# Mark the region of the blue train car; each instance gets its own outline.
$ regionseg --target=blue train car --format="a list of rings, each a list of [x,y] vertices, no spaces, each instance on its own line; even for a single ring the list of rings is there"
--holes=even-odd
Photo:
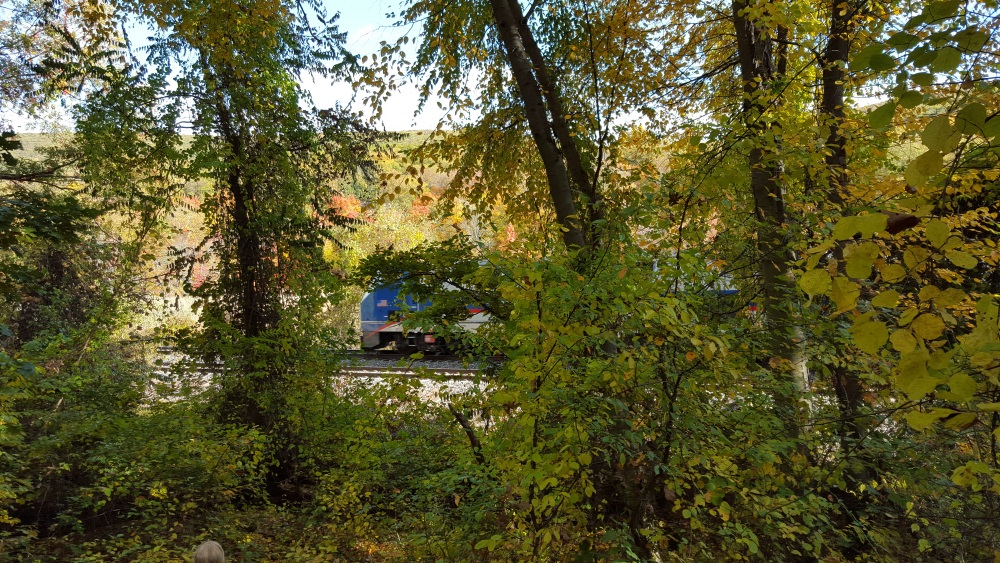
[[[360,307],[362,338],[362,350],[372,350],[393,347],[399,350],[416,350],[428,352],[442,352],[446,350],[446,346],[442,339],[429,332],[411,331],[405,330],[401,323],[407,312],[421,311],[430,306],[430,302],[417,302],[409,296],[404,296],[401,300],[398,285],[377,288],[363,296]],[[480,309],[469,307],[471,317],[457,324],[466,330],[475,331],[490,318]]]

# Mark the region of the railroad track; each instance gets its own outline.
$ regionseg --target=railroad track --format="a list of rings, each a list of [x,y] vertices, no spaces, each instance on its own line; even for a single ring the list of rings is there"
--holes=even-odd
[[[353,377],[364,377],[383,378],[388,376],[401,377],[410,377],[422,379],[469,380],[475,379],[481,374],[482,370],[478,368],[460,368],[444,367],[436,368],[423,365],[415,367],[380,367],[358,366],[342,366],[339,372],[342,375]]]
[[[346,360],[339,366],[338,373],[344,377],[376,378],[393,377],[405,377],[422,379],[461,380],[472,380],[481,374],[484,366],[467,365],[460,356],[450,355],[435,355],[413,360],[408,354],[378,352],[374,353],[361,350],[348,350]],[[188,370],[202,377],[210,377],[226,369],[223,364],[196,361],[188,363]],[[183,359],[174,356],[171,360],[160,361],[154,369],[154,373],[157,378],[166,381],[173,378],[172,366]],[[157,352],[163,356],[170,356],[175,354],[173,347],[161,346]]]

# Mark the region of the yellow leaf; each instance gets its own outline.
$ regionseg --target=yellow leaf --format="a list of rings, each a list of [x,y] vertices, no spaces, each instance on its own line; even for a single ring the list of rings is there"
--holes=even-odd
[[[854,308],[860,295],[860,289],[856,283],[843,276],[839,276],[833,280],[831,296],[837,307],[837,314]]]
[[[936,248],[940,248],[944,246],[951,234],[950,228],[943,222],[937,219],[932,219],[925,227],[925,234],[929,242]]]
[[[824,270],[818,269],[807,271],[798,279],[798,284],[803,291],[811,298],[816,295],[826,294],[831,289],[832,285],[831,279],[829,273]]]
[[[917,344],[916,340],[908,329],[894,331],[890,337],[894,349],[902,353],[908,353],[914,351]]]
[[[965,300],[967,296],[963,290],[956,288],[948,288],[943,291],[933,298],[934,303],[939,307],[950,307],[959,303]]]
[[[905,417],[909,425],[916,430],[920,431],[924,430],[933,424],[938,420],[954,412],[946,409],[934,409],[930,412],[922,412],[916,411],[908,413]]]
[[[898,304],[899,294],[896,290],[888,290],[882,292],[870,301],[872,306],[887,308],[894,308]]]
[[[940,289],[935,286],[925,286],[919,291],[918,296],[921,301],[928,301],[932,299],[940,293]]]
[[[932,313],[926,313],[918,316],[912,323],[911,327],[915,334],[925,340],[933,340],[941,336],[945,328],[944,323],[940,316]]]
[[[955,265],[964,269],[970,269],[974,268],[978,265],[978,261],[975,257],[968,253],[963,251],[949,251],[944,255]]]
[[[945,423],[945,427],[955,430],[963,430],[975,424],[977,418],[975,413],[968,412],[964,412],[946,419]]]
[[[851,245],[845,249],[845,256],[847,260],[846,272],[849,277],[854,278],[868,278],[871,273],[871,269],[874,262],[879,253],[879,248],[875,243],[869,242],[859,244]]]
[[[932,377],[920,377],[910,382],[903,390],[911,401],[918,401],[935,390],[940,381]]]
[[[897,264],[887,264],[880,269],[883,280],[890,283],[899,281],[905,278],[907,272],[905,268]]]
[[[955,397],[953,400],[957,402],[962,402],[967,401],[973,397],[978,390],[978,386],[975,380],[967,374],[961,373],[957,373],[950,378],[948,384],[950,390]]]

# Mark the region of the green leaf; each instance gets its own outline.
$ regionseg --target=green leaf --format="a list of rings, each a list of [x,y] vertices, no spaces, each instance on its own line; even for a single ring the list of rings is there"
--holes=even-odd
[[[958,67],[961,62],[961,54],[959,50],[951,46],[947,46],[939,50],[936,57],[930,66],[930,70],[935,73],[951,73]]]
[[[868,68],[872,57],[878,55],[884,55],[883,46],[873,42],[862,48],[850,61],[850,69],[856,71],[860,71]]]
[[[868,62],[867,67],[868,68],[875,72],[882,72],[893,68],[896,64],[895,58],[882,52],[872,54]]]
[[[17,372],[24,377],[33,377],[36,373],[36,369],[34,365],[28,362],[24,362],[19,365]]]
[[[989,33],[977,27],[969,27],[953,35],[954,39],[959,49],[968,52],[977,52],[982,51],[989,39]]]
[[[974,379],[965,373],[957,373],[950,378],[948,382],[950,390],[955,397],[955,402],[964,402],[972,399],[978,390],[978,385]]]
[[[988,139],[992,139],[1000,135],[1000,116],[993,116],[987,120],[984,126],[983,135]]]
[[[874,298],[871,301],[871,305],[876,307],[891,308],[895,308],[898,302],[900,295],[896,290],[888,290],[880,293]]]
[[[928,86],[934,83],[934,74],[925,72],[919,72],[921,73],[916,73],[910,76],[910,80],[917,86]]]
[[[899,105],[904,108],[910,109],[920,105],[923,101],[924,97],[921,92],[913,90],[909,90],[902,95],[899,100]]]
[[[922,13],[917,15],[910,18],[904,25],[903,29],[913,29],[918,26],[922,24],[926,21],[927,17],[925,14]]]
[[[913,34],[903,31],[892,34],[885,43],[899,52],[904,51],[916,45],[919,40],[919,37]]]
[[[925,234],[929,242],[936,248],[942,248],[951,235],[951,230],[949,226],[942,221],[937,219],[933,219],[925,225]]]
[[[933,150],[929,150],[914,159],[906,169],[904,176],[907,183],[912,186],[922,186],[932,176],[938,173],[943,168],[943,154]]]
[[[953,17],[956,15],[961,4],[960,0],[939,0],[941,1],[931,2],[926,5],[923,12],[930,21],[940,20]]]
[[[907,59],[910,67],[922,67],[930,65],[934,61],[937,56],[937,51],[932,49],[927,44],[922,44],[911,51]]]
[[[892,121],[895,115],[897,104],[891,101],[877,108],[869,113],[868,118],[870,125],[877,130],[884,130]]]
[[[978,264],[978,259],[964,251],[948,251],[946,254],[947,259],[957,266],[964,269],[970,269],[975,268]]]
[[[934,340],[941,336],[946,326],[940,316],[932,313],[925,313],[918,316],[912,323],[911,328],[916,335],[926,340]]]
[[[963,133],[969,135],[973,135],[981,133],[984,129],[988,114],[986,107],[982,103],[974,102],[966,105],[959,111],[956,117],[956,127]]]
[[[947,114],[942,114],[937,116],[929,122],[921,133],[921,141],[928,149],[942,153],[947,153],[957,148],[960,142],[961,136],[952,125],[950,118]]]
[[[889,337],[888,331],[884,322],[872,321],[868,321],[851,327],[850,331],[854,338],[855,345],[862,350],[873,355],[877,355],[882,346],[888,341]]]
[[[811,298],[817,295],[825,294],[830,291],[832,284],[830,274],[824,270],[820,269],[814,269],[803,274],[798,283],[801,289]]]

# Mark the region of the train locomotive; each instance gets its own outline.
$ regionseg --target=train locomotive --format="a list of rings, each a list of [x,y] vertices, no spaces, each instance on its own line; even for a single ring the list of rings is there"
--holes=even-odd
[[[444,339],[430,331],[412,330],[405,329],[402,322],[408,313],[423,311],[431,305],[430,301],[418,302],[408,295],[401,295],[399,284],[383,287],[379,287],[364,295],[360,307],[362,339],[361,349],[368,351],[392,348],[398,351],[407,352],[420,351],[430,353],[441,353],[449,351],[448,344]],[[457,323],[460,328],[474,333],[489,320],[489,315],[480,308],[468,305],[469,317]]]

